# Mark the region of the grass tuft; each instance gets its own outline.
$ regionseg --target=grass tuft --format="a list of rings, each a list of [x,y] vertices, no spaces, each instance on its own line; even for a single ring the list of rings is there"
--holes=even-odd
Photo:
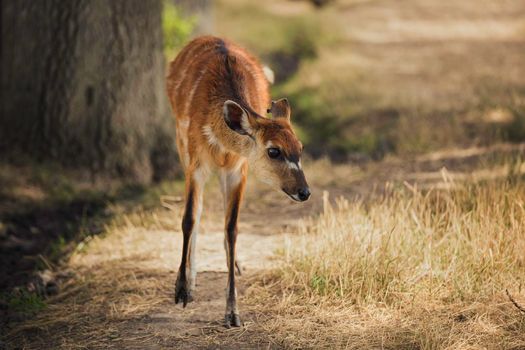
[[[519,298],[525,278],[525,185],[522,178],[513,177],[490,183],[469,184],[446,190],[419,191],[412,187],[401,189],[387,188],[386,193],[368,202],[339,199],[332,205],[325,193],[323,214],[303,224],[299,237],[292,237],[284,252],[285,261],[282,268],[265,277],[260,287],[253,287],[249,297],[254,306],[266,297],[273,300],[271,311],[265,301],[265,309],[279,316],[265,323],[266,330],[287,347],[314,347],[329,344],[352,348],[419,348],[423,349],[488,347],[495,348],[525,345],[525,317],[517,311],[505,294],[507,288]]]

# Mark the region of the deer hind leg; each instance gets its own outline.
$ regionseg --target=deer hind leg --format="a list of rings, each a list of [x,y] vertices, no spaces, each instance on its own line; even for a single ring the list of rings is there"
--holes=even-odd
[[[235,283],[236,251],[235,247],[237,236],[237,224],[240,206],[246,182],[246,177],[247,167],[245,162],[239,169],[228,171],[225,170],[221,172],[221,183],[223,187],[223,191],[226,211],[225,216],[225,241],[228,270],[228,279],[226,291],[226,301],[225,326],[229,328],[233,326],[238,328],[241,324],[237,306],[237,293]]]
[[[186,201],[182,224],[183,238],[182,255],[175,290],[175,304],[182,302],[184,307],[193,300],[191,294],[195,288],[196,272],[196,258],[195,254],[196,242],[202,209],[203,189],[207,176],[206,170],[203,168],[190,167],[186,173]]]

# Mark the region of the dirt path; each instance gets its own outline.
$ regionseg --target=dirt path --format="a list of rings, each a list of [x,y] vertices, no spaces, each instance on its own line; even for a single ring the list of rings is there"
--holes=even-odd
[[[19,324],[12,332],[8,332],[8,344],[14,348],[159,348],[194,348],[214,346],[231,346],[241,344],[250,348],[267,345],[260,331],[251,335],[250,329],[257,321],[257,315],[244,306],[244,296],[254,275],[276,266],[275,252],[283,249],[286,235],[293,231],[300,218],[315,212],[320,205],[319,199],[304,205],[296,205],[280,193],[270,192],[250,183],[241,218],[237,252],[243,275],[238,277],[241,315],[245,327],[228,330],[223,327],[223,317],[225,305],[226,261],[223,242],[221,197],[215,180],[208,187],[202,223],[197,245],[197,257],[198,274],[194,301],[185,308],[173,303],[173,288],[181,252],[182,234],[179,228],[183,203],[178,202],[168,210],[160,208],[150,212],[140,212],[126,216],[106,229],[107,233],[96,237],[82,244],[63,267],[65,274],[71,276],[61,288],[61,292],[47,301],[48,307],[31,320]],[[178,197],[182,193],[173,193]]]
[[[332,195],[359,196],[376,191],[388,180],[401,185],[405,182],[437,187],[449,184],[455,179],[460,182],[469,174],[469,180],[484,179],[484,173],[496,174],[497,164],[489,165],[492,152],[511,154],[523,152],[523,145],[499,145],[493,149],[475,149],[434,153],[409,164],[394,160],[354,167],[346,165],[328,167],[323,161],[310,164],[308,168],[314,195],[313,200],[302,205],[293,203],[280,193],[268,191],[249,182],[245,205],[242,211],[238,247],[239,258],[243,263],[243,275],[238,277],[240,309],[244,327],[226,330],[222,325],[225,302],[226,266],[223,242],[221,198],[217,186],[213,183],[208,187],[201,231],[198,238],[198,273],[195,300],[184,309],[173,301],[174,282],[180,257],[181,241],[180,222],[182,203],[174,204],[170,210],[160,209],[127,215],[106,227],[106,234],[97,236],[79,248],[63,268],[71,277],[62,285],[61,292],[47,301],[48,306],[33,319],[16,324],[8,333],[8,348],[46,349],[51,348],[130,348],[143,349],[186,348],[278,348],[263,326],[268,315],[262,314],[248,303],[255,282],[279,262],[275,254],[283,249],[288,237],[292,238],[305,217],[319,213],[322,209],[322,192],[327,189]],[[448,179],[443,179],[442,166],[448,166]]]
[[[246,343],[247,338],[239,339],[256,321],[256,316],[243,308],[243,298],[251,276],[274,266],[276,262],[273,258],[275,251],[283,246],[284,234],[267,235],[245,232],[239,237],[238,245],[239,259],[242,263],[243,276],[238,277],[241,313],[244,328],[228,330],[223,327],[223,317],[225,305],[225,288],[227,279],[225,255],[223,247],[223,232],[212,231],[200,235],[197,249],[198,259],[198,273],[194,301],[185,308],[174,304],[171,287],[163,290],[164,294],[161,302],[140,318],[131,318],[119,325],[118,330],[112,336],[120,339],[118,347],[135,348],[160,348],[169,347],[193,349],[197,347],[207,347],[213,345],[240,344],[255,346],[260,346],[259,341],[252,344]],[[181,235],[174,236],[173,232],[154,232],[159,245],[158,249],[166,249],[165,243],[175,251],[165,251],[159,255],[157,260],[152,260],[150,264],[167,267],[159,276],[163,285],[171,286],[175,278],[174,267],[180,259]],[[146,342],[142,342],[134,337],[145,337]],[[141,274],[140,269],[137,274]]]

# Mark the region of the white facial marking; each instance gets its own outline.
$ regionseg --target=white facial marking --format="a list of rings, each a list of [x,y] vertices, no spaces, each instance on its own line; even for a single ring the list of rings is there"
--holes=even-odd
[[[300,164],[301,163],[292,162],[287,159],[286,158],[286,163],[290,169],[298,171],[301,169]]]
[[[285,159],[287,165],[290,169],[298,171],[302,169],[301,163],[300,160],[298,162],[294,162],[290,161],[287,159]],[[273,143],[270,141],[269,140],[266,144],[266,148],[270,148],[274,147]]]

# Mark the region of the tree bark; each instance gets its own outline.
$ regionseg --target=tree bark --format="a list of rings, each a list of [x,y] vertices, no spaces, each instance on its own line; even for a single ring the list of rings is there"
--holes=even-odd
[[[53,160],[67,166],[88,168],[95,173],[102,172],[113,174],[144,183],[167,176],[175,170],[176,162],[173,123],[169,110],[165,90],[165,67],[161,21],[161,0],[1,0],[1,75],[2,97],[0,125],[0,155],[12,159],[23,155],[41,161]]]

